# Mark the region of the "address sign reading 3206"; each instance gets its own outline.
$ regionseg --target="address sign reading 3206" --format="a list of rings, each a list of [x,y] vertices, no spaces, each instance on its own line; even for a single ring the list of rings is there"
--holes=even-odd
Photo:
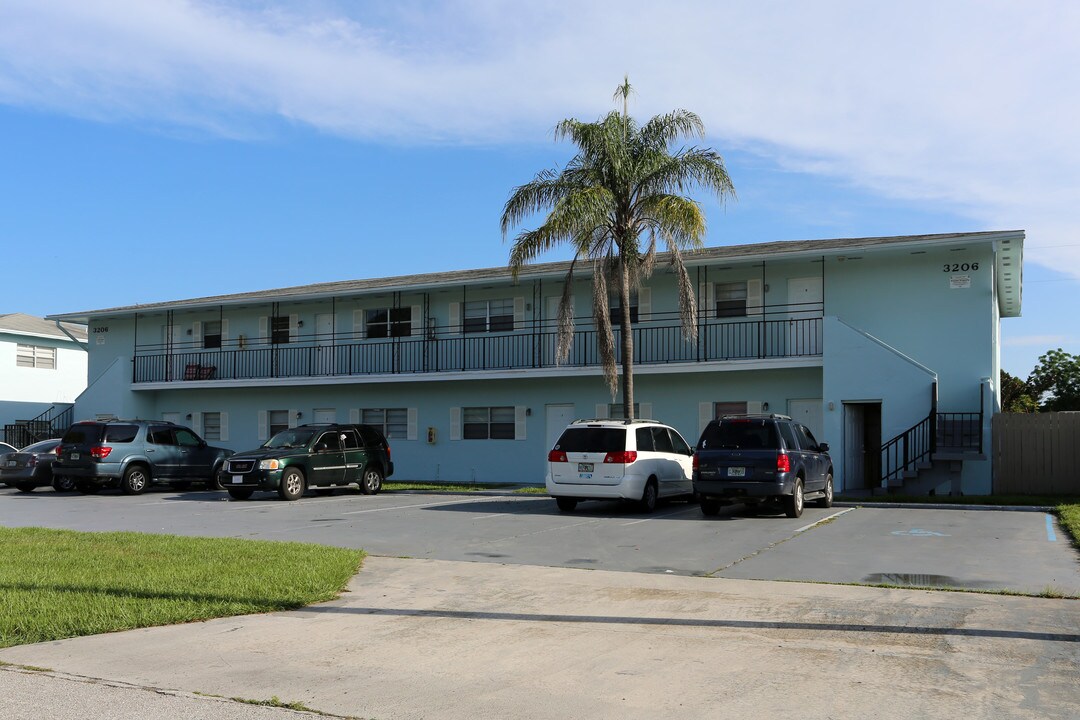
[[[973,262],[969,263],[951,263],[953,264],[945,263],[942,270],[947,273],[954,272],[958,272],[977,271],[979,268],[979,262]]]

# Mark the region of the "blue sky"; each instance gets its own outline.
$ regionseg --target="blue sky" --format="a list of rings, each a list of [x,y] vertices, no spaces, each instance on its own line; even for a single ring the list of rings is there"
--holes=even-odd
[[[551,128],[565,116],[591,120],[612,109],[611,94],[626,73],[636,89],[630,111],[641,119],[678,107],[698,112],[735,183],[739,199],[722,208],[700,195],[709,217],[708,244],[1019,228],[1027,230],[1023,317],[1003,321],[1005,369],[1024,377],[1048,348],[1080,353],[1080,202],[1080,83],[1072,69],[1080,65],[1080,5],[1070,2],[911,2],[894,8],[861,2],[674,2],[661,18],[652,2],[376,2],[217,0],[6,0],[0,6],[0,218],[5,311],[40,315],[326,281],[503,265],[508,257],[497,222],[509,192],[541,169],[563,165],[572,149],[552,142]]]

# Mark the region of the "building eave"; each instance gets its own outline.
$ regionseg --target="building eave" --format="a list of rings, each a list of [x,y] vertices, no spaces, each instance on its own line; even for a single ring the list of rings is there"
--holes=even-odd
[[[50,320],[88,324],[92,318],[133,316],[141,314],[174,311],[186,312],[222,308],[261,305],[274,302],[305,302],[326,301],[344,296],[375,295],[391,292],[433,292],[494,282],[521,282],[564,278],[571,266],[569,260],[525,266],[515,280],[509,268],[503,267],[333,282],[173,301],[132,305],[46,316]],[[744,264],[777,260],[836,257],[851,254],[933,247],[947,247],[977,242],[994,244],[995,249],[1006,248],[1017,262],[1022,261],[1023,230],[921,235],[779,241],[708,248],[683,253],[684,262],[689,268],[722,261]],[[1015,271],[1006,276],[999,269],[998,283],[1001,300],[1003,316],[1018,315],[1022,273]],[[574,270],[587,278],[592,271],[588,263],[579,263]],[[659,259],[661,264],[667,259],[667,253],[661,253]]]

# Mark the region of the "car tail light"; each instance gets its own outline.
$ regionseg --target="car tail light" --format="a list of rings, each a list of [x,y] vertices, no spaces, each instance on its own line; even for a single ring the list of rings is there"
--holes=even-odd
[[[38,459],[36,454],[31,454],[28,460],[27,465],[29,467],[33,467],[37,465]]]
[[[791,468],[789,456],[783,452],[777,454],[776,472],[790,472]]]
[[[90,450],[91,456],[96,459],[105,459],[111,452],[112,448],[108,446],[93,446]]]
[[[388,443],[387,443],[386,447],[386,451],[388,460],[392,458],[391,453],[391,449]]]
[[[637,451],[619,451],[615,452],[608,452],[603,461],[606,464],[629,464],[635,462],[637,458]]]
[[[700,462],[698,453],[694,453],[692,459],[692,470],[699,470]]]
[[[548,456],[548,461],[551,462],[563,463],[568,462],[567,454],[563,451],[557,450],[550,450]]]
[[[58,445],[57,447],[52,450],[52,454],[59,456],[61,452],[62,445]]]

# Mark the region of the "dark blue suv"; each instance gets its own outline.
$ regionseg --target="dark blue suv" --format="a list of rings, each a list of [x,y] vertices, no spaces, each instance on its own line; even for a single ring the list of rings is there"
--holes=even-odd
[[[743,503],[753,513],[765,503],[780,504],[789,518],[801,517],[806,496],[816,497],[818,506],[828,508],[833,503],[833,467],[827,444],[818,442],[807,427],[782,414],[726,416],[710,422],[704,430],[698,443],[693,460],[693,484],[704,515],[716,515],[723,504]]]

